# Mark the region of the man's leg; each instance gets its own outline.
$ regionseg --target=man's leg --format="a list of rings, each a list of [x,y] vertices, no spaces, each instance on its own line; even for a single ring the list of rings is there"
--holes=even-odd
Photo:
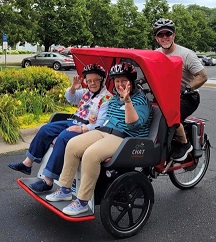
[[[171,156],[175,161],[180,162],[184,161],[187,157],[188,153],[192,151],[193,147],[190,142],[187,139],[184,128],[182,122],[179,127],[176,129],[176,133],[179,144],[174,150]],[[195,93],[191,95],[186,94],[186,95],[181,96],[181,104],[180,102],[181,120],[183,121],[197,109],[200,102],[200,100],[199,93]]]
[[[192,151],[193,147],[189,141],[188,141],[185,133],[184,128],[182,124],[180,124],[179,128],[176,129],[176,135],[179,142],[179,143],[175,148],[171,156],[175,161],[180,162],[184,161],[187,157],[188,153]]]
[[[180,125],[176,130],[176,134],[179,142],[185,144],[183,143],[187,143],[187,138],[185,133],[184,128],[182,124],[180,124]]]

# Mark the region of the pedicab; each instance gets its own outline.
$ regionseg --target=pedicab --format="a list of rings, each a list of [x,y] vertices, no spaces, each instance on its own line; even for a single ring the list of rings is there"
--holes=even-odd
[[[94,195],[88,204],[89,210],[85,213],[74,216],[70,216],[63,213],[62,209],[68,205],[69,201],[54,202],[50,202],[45,199],[46,195],[54,192],[36,193],[30,189],[29,184],[43,178],[42,172],[53,148],[52,144],[44,157],[37,176],[33,178],[20,178],[17,182],[22,188],[36,200],[65,220],[73,222],[94,220],[95,206],[100,205],[100,215],[102,223],[107,232],[117,238],[122,238],[129,237],[136,234],[145,225],[149,218],[154,204],[154,190],[151,181],[157,178],[161,175],[168,175],[172,183],[179,189],[191,189],[201,181],[207,170],[210,158],[210,143],[207,135],[205,132],[205,120],[200,118],[190,117],[185,120],[184,125],[187,137],[193,145],[193,149],[188,155],[184,162],[176,163],[170,155],[172,148],[176,145],[175,136],[175,131],[180,122],[180,90],[182,70],[182,59],[179,57],[168,57],[159,52],[150,50],[141,50],[114,48],[71,48],[76,67],[78,73],[81,74],[84,66],[91,63],[96,63],[103,66],[107,72],[106,84],[109,90],[113,92],[113,84],[108,75],[111,66],[120,61],[125,60],[134,64],[138,71],[137,87],[147,95],[151,102],[153,107],[153,120],[151,124],[149,135],[147,138],[134,137],[125,137],[114,155],[102,163],[100,176],[99,176],[95,190]],[[74,200],[79,189],[81,173],[79,169],[71,188]],[[51,122],[62,118],[62,115],[54,115]],[[54,189],[59,188],[59,183],[55,180]],[[63,113],[65,119],[68,116]]]

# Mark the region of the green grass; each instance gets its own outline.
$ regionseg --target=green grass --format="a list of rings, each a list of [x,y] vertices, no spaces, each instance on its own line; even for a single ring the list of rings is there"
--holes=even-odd
[[[21,65],[21,63],[13,62],[15,63],[6,63],[6,66],[5,63],[0,63],[0,70],[11,69],[12,68],[16,68],[17,69],[22,68]]]
[[[33,114],[25,114],[21,116],[18,117],[18,122],[20,126],[21,129],[33,128],[46,123],[48,122],[50,118],[53,113],[47,113],[40,115],[38,119],[35,119]],[[63,108],[66,109],[62,112],[64,113],[68,113],[72,114],[76,111],[77,107],[72,106],[68,106]]]
[[[2,70],[11,69],[21,69],[23,67],[19,66],[8,66],[4,67],[6,66],[2,66]]]

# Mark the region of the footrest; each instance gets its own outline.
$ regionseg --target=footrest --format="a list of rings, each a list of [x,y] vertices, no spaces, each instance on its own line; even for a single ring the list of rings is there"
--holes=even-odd
[[[94,219],[95,218],[91,209],[89,208],[90,209],[86,212],[75,216],[71,216],[67,215],[62,212],[63,208],[67,206],[70,202],[71,201],[64,201],[54,202],[50,202],[45,199],[46,195],[50,194],[54,191],[58,189],[59,187],[58,185],[54,184],[52,191],[45,192],[41,193],[37,193],[30,189],[29,185],[41,179],[36,177],[34,178],[21,178],[17,180],[18,185],[23,189],[37,201],[59,216],[64,219],[68,221],[74,222],[89,221]],[[76,197],[73,197],[73,199],[76,199]]]

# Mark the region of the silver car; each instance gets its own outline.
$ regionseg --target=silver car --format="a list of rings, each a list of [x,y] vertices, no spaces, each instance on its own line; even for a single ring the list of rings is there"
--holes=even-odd
[[[64,55],[57,52],[42,52],[34,56],[25,58],[22,61],[21,66],[24,68],[31,66],[47,66],[52,68],[55,70],[59,70],[63,69],[68,70],[76,67],[73,59],[71,56]]]

